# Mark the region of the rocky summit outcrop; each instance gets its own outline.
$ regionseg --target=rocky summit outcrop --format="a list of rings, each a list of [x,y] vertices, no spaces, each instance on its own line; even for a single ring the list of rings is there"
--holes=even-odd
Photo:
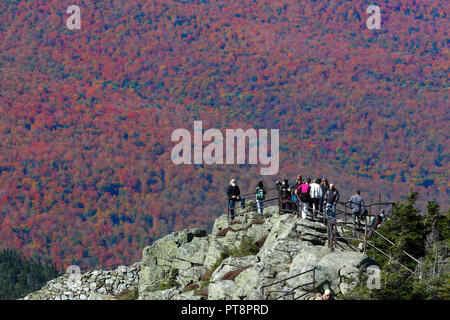
[[[131,294],[137,286],[139,278],[140,262],[128,266],[120,266],[114,270],[93,270],[79,275],[79,277],[71,276],[67,273],[62,276],[47,282],[45,286],[38,291],[29,294],[22,299],[27,300],[99,300],[114,299],[121,294],[127,292]]]
[[[150,246],[144,248],[141,261],[135,265],[127,283],[117,276],[101,283],[95,282],[95,290],[86,291],[86,287],[96,270],[83,275],[82,279],[83,289],[75,294],[60,288],[59,281],[52,280],[39,292],[28,295],[25,299],[55,298],[82,299],[95,299],[116,298],[122,289],[135,290],[137,300],[199,300],[204,299],[219,300],[251,300],[285,298],[313,299],[315,293],[330,289],[335,296],[347,290],[349,280],[353,281],[357,273],[376,263],[365,254],[344,244],[337,246],[340,250],[332,253],[327,245],[327,228],[322,222],[300,219],[290,214],[278,215],[278,207],[266,208],[263,215],[253,212],[240,215],[231,223],[224,214],[216,219],[211,234],[202,229],[190,229],[172,233],[156,241]]]

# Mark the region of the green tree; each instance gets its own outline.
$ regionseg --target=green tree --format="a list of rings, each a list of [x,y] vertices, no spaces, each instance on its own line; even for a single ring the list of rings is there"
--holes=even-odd
[[[8,249],[0,252],[0,300],[8,300],[21,298],[31,292],[39,290],[47,281],[57,277],[61,274],[55,266],[42,263],[38,260],[26,260],[18,253]]]
[[[422,299],[450,299],[450,260],[449,256],[450,248],[450,216],[448,211],[444,216],[439,211],[439,205],[433,201],[428,203],[426,212],[423,216],[415,206],[418,195],[415,191],[406,196],[406,202],[394,206],[392,216],[378,229],[379,233],[392,241],[394,245],[390,244],[379,236],[374,239],[375,245],[390,256],[389,258],[379,252],[375,253],[375,259],[380,265],[382,272],[380,289],[369,290],[365,285],[365,279],[350,293],[343,298],[358,299],[376,299],[399,300]],[[407,253],[418,259],[419,263],[414,259],[410,258]],[[408,268],[412,273],[403,267]]]

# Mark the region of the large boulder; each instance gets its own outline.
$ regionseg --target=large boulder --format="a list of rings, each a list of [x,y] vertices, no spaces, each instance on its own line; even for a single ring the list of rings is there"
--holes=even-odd
[[[231,280],[224,280],[213,283],[210,284],[208,290],[208,300],[230,300],[234,298],[235,298],[236,286],[235,282]]]
[[[303,246],[307,245],[305,242],[295,238],[281,238],[276,241],[272,241],[267,246],[265,243],[263,247],[257,255],[263,263],[268,264],[278,272],[285,271],[289,270],[290,265],[295,257],[302,248]]]
[[[156,241],[150,246],[144,248],[142,257],[138,288],[140,297],[145,293],[157,290],[161,283],[166,282],[171,275],[173,270],[182,270],[189,269],[193,264],[203,265],[208,245],[208,241],[206,237],[206,231],[201,229],[190,229],[172,233]]]
[[[271,268],[271,267],[260,262],[258,262],[252,267],[244,270],[235,278],[236,290],[236,295],[239,299],[252,300],[260,300],[264,298],[262,294],[261,287],[272,283],[276,281],[277,272]],[[272,286],[269,290],[274,289],[280,289],[280,286]]]
[[[340,289],[339,286],[342,281],[342,277],[341,270],[348,269],[353,269],[355,268],[359,270],[365,271],[368,266],[373,265],[378,265],[377,262],[370,258],[367,254],[358,252],[333,252],[323,257],[317,264],[321,271],[319,274],[323,273],[323,277],[326,278],[326,281],[329,287],[333,290],[335,294],[340,293]]]
[[[222,230],[226,228],[230,227],[230,225],[226,214],[224,214],[220,216],[215,220],[212,231],[212,235],[216,235],[218,233]]]
[[[222,257],[223,253],[227,250],[227,248],[220,239],[218,239],[214,236],[210,236],[209,241],[209,245],[208,250],[206,254],[204,265],[209,269],[213,267]]]
[[[168,289],[156,291],[149,292],[145,292],[139,295],[139,300],[172,300],[182,292],[179,288],[174,287]]]
[[[176,281],[183,287],[187,285],[188,284],[198,282],[201,278],[208,270],[206,267],[202,266],[196,266],[188,269],[180,270],[179,271]]]
[[[178,249],[176,255],[177,259],[189,262],[193,264],[203,265],[205,260],[206,255],[208,248],[208,242],[207,238],[201,238],[195,237],[192,241],[187,243],[183,243]]]
[[[256,264],[257,260],[256,256],[234,257],[233,256],[225,259],[222,262],[214,271],[211,277],[211,283],[221,281],[223,276],[228,272],[241,268]]]
[[[142,265],[141,270],[139,274],[139,279],[138,288],[139,296],[141,296],[145,293],[151,292],[157,290],[161,283],[165,282],[169,277],[171,273],[172,268],[167,266],[151,265]]]
[[[287,280],[286,284],[288,288],[293,289],[301,286],[299,291],[304,291],[311,290],[319,284],[324,282],[326,279],[323,272],[320,272],[322,268],[318,266],[319,261],[329,252],[325,247],[311,245],[309,242],[303,242],[303,246],[294,258],[289,269],[288,277],[295,277]],[[307,271],[315,268],[315,274]],[[318,284],[311,284],[315,280]]]

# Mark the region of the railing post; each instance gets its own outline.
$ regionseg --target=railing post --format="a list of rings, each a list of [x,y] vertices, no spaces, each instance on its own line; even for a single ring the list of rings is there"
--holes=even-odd
[[[344,203],[344,213],[345,211],[344,218],[344,223],[346,224],[347,211],[347,207]]]
[[[336,221],[333,221],[333,230],[334,228],[333,237],[333,246],[332,250],[334,251],[335,247],[336,247],[337,237],[336,238],[337,230],[337,226]]]
[[[380,211],[381,205],[381,193],[379,193],[379,199],[378,204],[379,202],[378,209],[378,213]]]
[[[364,253],[366,252],[366,248],[367,234],[367,227],[365,223],[364,225],[364,243],[363,241],[364,245]]]
[[[278,203],[279,211],[279,215],[281,215],[281,192],[282,191],[278,190]]]
[[[313,269],[313,291],[315,291],[315,266]]]
[[[227,220],[230,220],[230,202],[228,198],[227,199]]]
[[[325,218],[327,226],[327,231],[328,243],[328,247],[331,248],[331,235],[329,221],[328,217],[326,216]]]

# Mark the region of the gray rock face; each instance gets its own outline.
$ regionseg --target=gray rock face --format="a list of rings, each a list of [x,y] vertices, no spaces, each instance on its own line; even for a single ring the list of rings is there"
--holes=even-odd
[[[208,270],[209,269],[204,266],[199,266],[195,267],[192,267],[188,269],[182,270],[179,271],[179,274],[177,278],[177,282],[183,287],[191,283],[193,283],[198,282],[201,278]]]
[[[199,229],[190,229],[170,234],[154,242],[151,246],[144,248],[143,253],[141,271],[139,275],[140,279],[138,287],[139,296],[145,295],[144,293],[158,290],[159,286],[169,280],[173,270],[186,270],[192,267],[194,264],[203,265],[208,247],[208,242],[206,237],[206,231]]]
[[[210,268],[219,261],[219,260],[224,252],[225,252],[226,248],[222,241],[220,241],[214,237],[210,237],[209,240],[209,245],[208,250],[206,254],[205,261],[204,263],[205,267]]]
[[[133,291],[137,287],[139,280],[139,273],[141,266],[141,262],[128,266],[120,266],[115,270],[110,271],[98,270],[90,271],[80,275],[79,281],[69,281],[69,275],[67,274],[48,282],[43,288],[38,291],[31,293],[23,298],[25,300],[98,300],[113,299],[125,290]]]
[[[224,300],[257,300],[269,298],[276,299],[311,298],[317,290],[331,289],[334,295],[349,290],[358,272],[377,263],[361,252],[350,251],[350,247],[341,245],[341,252],[330,252],[326,245],[327,239],[326,227],[321,223],[300,219],[290,214],[278,215],[278,208],[266,208],[263,215],[252,212],[237,217],[232,225],[224,214],[215,220],[211,235],[207,235],[204,229],[191,229],[172,233],[158,240],[143,250],[142,261],[131,266],[121,266],[111,271],[95,270],[84,273],[76,287],[68,287],[67,282],[68,274],[51,281],[40,290],[28,295],[23,299],[91,300],[96,299],[108,300],[116,299],[123,290],[137,290],[139,300],[197,300],[201,299]],[[260,248],[258,254],[243,256],[230,256],[231,249],[240,248],[232,252],[243,252],[243,244],[248,245],[248,239]]]
[[[182,244],[178,249],[177,253],[176,258],[182,260],[195,264],[203,265],[206,255],[208,248],[208,242],[207,238],[198,238],[196,237],[190,242]]]
[[[236,289],[236,285],[234,281],[228,280],[223,280],[210,284],[209,288],[208,297],[209,300],[230,300],[234,298],[235,293]]]
[[[222,277],[228,272],[241,268],[253,265],[257,262],[257,260],[256,256],[248,256],[244,257],[230,257],[222,261],[221,265],[214,271],[211,277],[211,283],[221,281]]]

